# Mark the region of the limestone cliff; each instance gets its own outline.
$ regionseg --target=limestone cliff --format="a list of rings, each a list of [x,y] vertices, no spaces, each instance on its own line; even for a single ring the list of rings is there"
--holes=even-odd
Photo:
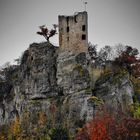
[[[134,93],[134,89],[132,83],[129,79],[129,75],[126,73],[120,72],[122,73],[110,74],[104,75],[102,76],[96,81],[95,86],[93,93],[93,94],[97,96],[97,97],[102,99],[106,105],[107,108],[112,112],[116,112],[120,111],[126,113],[129,109],[130,106],[133,102]]]
[[[30,45],[29,49],[25,51],[22,57],[20,65],[8,68],[5,72],[5,78],[0,80],[0,123],[3,124],[9,123],[11,121],[17,116],[22,117],[23,112],[28,112],[34,119],[36,114],[40,112],[45,112],[48,119],[54,118],[55,125],[61,124],[69,128],[70,132],[74,132],[76,127],[81,127],[86,121],[91,119],[94,112],[93,103],[91,103],[89,99],[94,95],[100,98],[106,102],[114,108],[118,108],[120,104],[122,107],[127,106],[133,102],[132,95],[133,97],[134,92],[132,83],[126,75],[121,75],[117,81],[117,76],[110,75],[99,78],[96,83],[94,91],[92,91],[91,82],[92,78],[88,69],[86,58],[86,53],[81,53],[76,56],[70,52],[64,52],[58,55],[59,48],[54,46],[49,43],[34,43]],[[113,85],[113,80],[115,82]]]

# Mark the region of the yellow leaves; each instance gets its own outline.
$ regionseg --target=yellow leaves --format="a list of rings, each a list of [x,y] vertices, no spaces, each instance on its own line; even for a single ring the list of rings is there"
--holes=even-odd
[[[27,139],[23,139],[22,137],[17,137],[16,140],[25,140]]]
[[[136,94],[140,95],[140,80],[139,79],[132,76],[131,75],[130,79],[132,82],[133,83]]]
[[[138,101],[136,101],[136,102],[132,104],[130,108],[130,112],[133,116],[135,118],[140,118],[140,105]]]
[[[94,96],[91,96],[89,99],[93,101],[98,100],[98,97]]]
[[[22,138],[22,134],[21,121],[19,117],[17,117],[13,123],[12,123],[10,127],[8,136],[8,140],[24,140],[26,139]]]
[[[10,130],[11,134],[16,137],[17,136],[19,136],[21,131],[21,123],[19,117],[17,117],[13,123]]]
[[[0,140],[7,140],[7,139],[4,135],[0,135]]]
[[[97,105],[103,105],[104,104],[103,100],[98,98],[99,97],[93,96],[91,96],[88,100],[91,102],[95,103]]]
[[[39,113],[38,124],[41,128],[44,127],[45,123],[46,125],[47,118],[45,113],[43,112],[41,112]]]
[[[77,64],[73,70],[74,70],[78,71],[80,76],[83,77],[85,73],[84,74],[84,70],[81,65]]]
[[[32,140],[36,139],[45,140],[50,140],[49,137],[49,131],[46,125],[47,125],[47,117],[45,113],[40,111],[35,114],[33,119],[30,117],[33,117],[30,112],[25,111],[22,115],[22,117],[21,118],[17,117],[5,130],[4,128],[4,133],[0,131],[0,140]]]
[[[104,71],[103,72],[104,75],[107,75],[112,73],[112,69],[108,67],[105,67]]]
[[[78,132],[82,131],[82,128],[77,128],[76,131]]]

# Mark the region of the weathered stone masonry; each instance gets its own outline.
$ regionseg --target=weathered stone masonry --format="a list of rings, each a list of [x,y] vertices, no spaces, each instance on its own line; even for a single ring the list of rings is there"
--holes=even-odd
[[[59,37],[60,51],[65,51],[67,50],[73,52],[74,54],[78,54],[82,52],[86,52],[87,51],[88,37],[88,21],[87,23],[88,17],[87,12],[83,11],[85,12],[79,12],[76,14],[72,16],[63,16],[65,15],[59,16]]]

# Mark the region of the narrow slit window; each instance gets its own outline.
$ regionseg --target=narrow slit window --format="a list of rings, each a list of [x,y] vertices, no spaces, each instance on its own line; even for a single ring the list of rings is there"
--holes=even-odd
[[[31,57],[31,60],[33,60],[33,57]]]
[[[67,37],[67,41],[69,41],[69,37]]]
[[[67,34],[69,31],[69,25],[67,28]]]
[[[75,14],[74,19],[75,23],[77,23],[77,18]]]
[[[67,26],[69,23],[69,17],[66,18],[67,22]]]
[[[83,34],[82,36],[82,40],[86,40],[86,35]]]
[[[85,31],[86,27],[84,24],[82,27],[82,31]]]

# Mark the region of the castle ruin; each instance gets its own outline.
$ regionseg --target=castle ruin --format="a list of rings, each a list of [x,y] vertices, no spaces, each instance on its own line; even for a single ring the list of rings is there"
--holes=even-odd
[[[83,12],[79,12],[77,13],[72,16],[66,16],[62,15],[58,17],[59,23],[59,51],[57,61],[57,85],[63,88],[63,92],[64,94],[68,94],[76,92],[79,90],[83,90],[89,87],[87,86],[89,85],[86,77],[88,77],[88,72],[85,70],[87,62],[86,61],[86,57],[88,46],[88,24],[87,19],[88,21],[88,16],[86,11]],[[79,81],[76,81],[77,77],[81,77]]]
[[[77,54],[81,52],[85,52],[87,51],[88,39],[88,24],[87,19],[88,21],[88,16],[86,11],[82,12],[80,12],[73,14],[75,15],[70,16],[66,16],[62,15],[58,17],[59,23],[59,38],[60,52],[66,51],[70,51],[74,53],[75,54]]]

